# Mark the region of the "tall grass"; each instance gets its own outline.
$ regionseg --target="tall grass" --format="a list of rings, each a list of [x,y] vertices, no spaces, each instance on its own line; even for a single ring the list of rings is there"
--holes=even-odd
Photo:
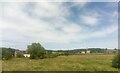
[[[117,69],[112,67],[111,64],[112,64],[112,60],[114,56],[115,55],[112,55],[108,54],[110,55],[98,54],[90,54],[86,55],[74,55],[64,56],[60,56],[56,58],[49,58],[36,60],[32,60],[25,58],[15,58],[7,61],[3,61],[3,70],[6,71],[117,71]]]

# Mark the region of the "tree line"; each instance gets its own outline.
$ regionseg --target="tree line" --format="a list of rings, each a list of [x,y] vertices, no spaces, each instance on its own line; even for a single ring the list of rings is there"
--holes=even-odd
[[[87,50],[86,49],[81,49],[67,50],[56,50],[58,51],[51,50],[47,50],[39,43],[32,43],[32,44],[27,46],[27,48],[26,52],[30,54],[30,59],[41,59],[48,58],[52,58],[62,55],[66,56],[70,55],[74,55],[77,54],[82,51],[86,51]],[[15,52],[16,52],[16,57],[20,58],[25,56],[22,55],[24,54],[22,53],[25,53],[18,50],[17,51],[17,53],[16,50],[16,49],[10,48],[6,48],[2,47],[1,50],[2,50],[1,54],[2,52],[2,56],[0,56],[2,60],[8,60],[14,57],[15,57]],[[112,62],[112,66],[118,68],[120,68],[120,53],[118,52],[114,58]],[[91,53],[106,53],[106,52],[108,49],[107,48],[103,49],[99,48],[89,48],[87,49],[88,51],[89,49]],[[116,53],[117,49],[115,48],[112,52],[112,53]]]

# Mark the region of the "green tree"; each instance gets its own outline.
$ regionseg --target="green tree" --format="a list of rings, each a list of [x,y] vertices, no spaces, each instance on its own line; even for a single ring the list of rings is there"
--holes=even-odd
[[[43,46],[39,43],[32,43],[32,44],[27,46],[28,50],[27,48],[27,52],[30,54],[30,58],[33,59],[41,59],[45,58],[45,51],[44,47],[41,47]]]
[[[120,52],[113,58],[112,62],[112,66],[116,68],[120,68]]]
[[[2,60],[2,48],[0,48],[0,60]]]
[[[2,48],[2,59],[5,60],[11,59],[13,56],[12,51],[9,51],[12,49],[8,48]]]

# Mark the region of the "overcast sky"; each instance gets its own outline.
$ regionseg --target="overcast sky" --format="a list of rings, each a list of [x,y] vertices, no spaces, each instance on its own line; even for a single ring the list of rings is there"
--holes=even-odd
[[[68,49],[82,48],[93,47],[112,48],[117,48],[118,46],[118,26],[117,22],[118,22],[117,2],[17,2],[5,2],[0,8],[2,8],[1,14],[2,18],[1,17],[0,24],[2,24],[0,27],[2,31],[2,37],[0,34],[2,45],[2,47],[10,47],[25,50],[29,44],[33,43],[34,42],[38,42],[42,44],[46,49],[55,49],[53,50]]]

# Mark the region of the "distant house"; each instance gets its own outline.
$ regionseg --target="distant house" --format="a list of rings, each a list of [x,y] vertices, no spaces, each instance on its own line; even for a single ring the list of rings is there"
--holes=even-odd
[[[29,58],[30,56],[30,54],[24,54],[23,53],[24,57]]]
[[[81,54],[85,54],[85,51],[81,51]]]
[[[14,52],[14,56],[17,57],[17,52],[19,52],[19,50],[15,50]]]
[[[90,50],[87,50],[86,53],[90,53]]]
[[[88,54],[92,52],[89,50],[85,50],[80,52],[82,53],[80,54]]]

